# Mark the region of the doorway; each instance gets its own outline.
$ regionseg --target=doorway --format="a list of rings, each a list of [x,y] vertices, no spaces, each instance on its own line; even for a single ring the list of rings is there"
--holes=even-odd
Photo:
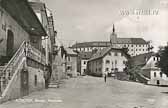
[[[14,52],[14,35],[12,31],[10,30],[8,30],[7,33],[7,44],[6,48],[7,46],[6,54],[8,57],[12,57]]]
[[[22,69],[21,72],[21,77],[20,75],[21,81],[21,96],[23,96],[28,95],[29,91],[29,87],[28,78],[28,70]]]
[[[160,85],[160,81],[158,79],[157,81],[157,85]]]

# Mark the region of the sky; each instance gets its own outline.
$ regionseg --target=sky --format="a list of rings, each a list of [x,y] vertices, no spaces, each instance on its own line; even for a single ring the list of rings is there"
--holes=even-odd
[[[168,19],[167,21],[168,15],[168,0],[43,0],[46,4],[49,9],[53,12],[55,24],[55,28],[57,31],[59,40],[65,45],[71,45],[76,42],[97,41],[109,41],[110,37],[110,33],[112,32],[112,24],[115,24],[116,32],[118,35],[118,37],[132,37],[143,38],[148,41],[151,41],[155,48],[154,50],[157,50],[157,47],[161,45],[166,45],[168,38]],[[122,14],[123,10],[129,12],[129,14]],[[148,10],[152,13],[143,14],[144,10],[145,12]],[[137,11],[142,13],[135,14]]]

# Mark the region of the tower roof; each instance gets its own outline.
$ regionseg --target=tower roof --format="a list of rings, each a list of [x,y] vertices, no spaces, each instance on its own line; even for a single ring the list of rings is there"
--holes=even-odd
[[[113,23],[113,34],[115,31],[115,25]]]

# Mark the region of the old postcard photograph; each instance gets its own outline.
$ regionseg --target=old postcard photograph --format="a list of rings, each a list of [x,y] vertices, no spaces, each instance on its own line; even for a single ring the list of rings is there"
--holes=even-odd
[[[0,0],[0,108],[168,108],[168,0]]]

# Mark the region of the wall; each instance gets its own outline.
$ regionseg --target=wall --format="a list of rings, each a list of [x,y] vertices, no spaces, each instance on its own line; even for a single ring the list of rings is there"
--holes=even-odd
[[[29,92],[32,92],[37,90],[41,90],[45,88],[45,82],[44,75],[44,71],[43,71],[40,69],[29,67],[28,66],[29,78]],[[37,75],[37,85],[35,85],[35,75]]]
[[[95,76],[102,76],[103,75],[103,71],[102,68],[103,70],[102,65],[102,59],[100,58],[101,59],[97,59],[89,62],[89,68],[90,74],[94,75]]]
[[[61,54],[61,50],[60,52],[59,50],[58,55],[56,55],[54,60],[53,61],[53,69],[51,79],[51,81],[55,81],[60,80],[66,78],[65,67],[65,58],[63,57],[62,59]]]
[[[148,53],[148,46],[150,45],[146,44],[118,44],[118,45],[120,48],[125,47],[129,49],[128,53],[132,56],[134,56],[145,53]]]
[[[21,96],[21,77],[20,79],[21,75],[21,71],[23,68],[24,63],[25,65],[25,58],[24,58],[19,65],[20,65],[17,70],[17,73],[14,73],[13,76],[8,85],[8,89],[7,89],[3,92],[5,92],[5,96],[3,93],[2,95],[3,97],[4,98],[0,99],[0,103],[5,102],[5,101],[14,99],[22,97]]]
[[[27,32],[11,17],[4,9],[0,7],[0,40],[1,38],[4,39],[0,44],[0,56],[5,56],[6,54],[7,35],[7,31],[8,29],[12,30],[12,31],[14,34],[14,51],[16,51],[24,40],[29,40],[29,36]],[[5,29],[2,29],[3,28]]]
[[[75,55],[70,55],[67,57],[70,57],[70,61],[67,61],[67,66],[70,66],[72,68],[68,70],[67,71],[68,74],[72,74],[72,77],[76,77],[77,75],[77,56]]]
[[[50,53],[52,49],[51,48],[51,35],[53,35],[53,33],[51,33],[51,28],[49,28],[49,22],[46,9],[45,4],[41,2],[35,1],[35,2],[33,1],[31,2],[30,3],[30,4],[36,14],[36,15],[40,21],[46,31],[46,32],[49,37],[46,38],[48,39],[43,39],[42,42],[42,47],[45,48],[46,56],[46,64],[49,64],[49,61],[48,63],[49,59],[49,53]]]
[[[148,50],[149,44],[117,44],[116,46],[120,48],[127,47],[129,49],[128,53],[132,56],[134,56],[145,53],[148,53]],[[78,48],[77,46],[77,48],[73,48],[75,51],[76,49],[80,52],[82,51],[87,52],[92,51],[94,49],[102,49],[106,47],[96,46],[98,47],[91,47],[85,46],[87,47],[82,47]],[[109,47],[108,45],[107,47]]]
[[[110,68],[109,69],[110,72],[112,68],[115,69],[113,68],[118,68],[118,72],[123,72],[124,67],[125,69],[125,64],[122,62],[125,61],[126,63],[127,59],[125,56],[122,56],[120,51],[113,51],[113,49],[110,53],[110,56],[108,53],[103,59],[103,69],[105,72],[106,68]],[[106,60],[109,60],[111,62],[108,64],[106,64]],[[117,52],[117,56],[114,55],[115,52]],[[115,66],[115,61],[117,61],[117,63]],[[113,61],[113,65],[112,63]]]
[[[157,85],[157,81],[161,82],[160,83],[159,85],[168,85],[168,77],[163,73],[161,78],[160,73],[162,71],[158,70],[149,70],[151,75],[150,80],[149,82],[148,80],[148,84],[155,85]],[[154,73],[156,73],[156,77],[155,78]]]
[[[81,75],[84,75],[85,74],[87,66],[87,64],[88,60],[81,60]],[[85,61],[85,65],[84,63]],[[85,68],[85,72],[84,71]]]

